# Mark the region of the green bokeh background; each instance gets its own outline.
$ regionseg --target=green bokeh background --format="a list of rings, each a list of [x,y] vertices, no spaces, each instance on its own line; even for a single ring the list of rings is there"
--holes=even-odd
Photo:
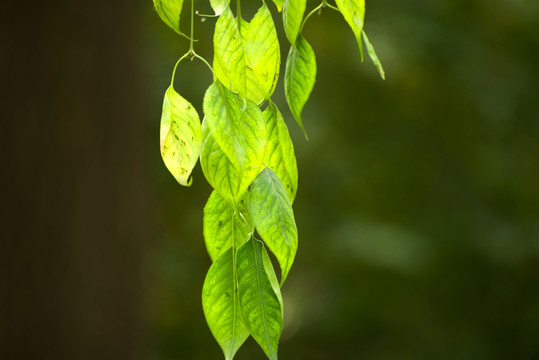
[[[305,141],[284,100],[284,65],[274,99],[287,121],[295,147],[299,171],[299,187],[294,206],[299,233],[299,247],[294,266],[282,290],[285,303],[285,325],[279,348],[280,359],[313,360],[539,359],[539,2],[532,0],[411,0],[407,1],[367,0],[366,30],[386,70],[387,80],[382,82],[368,57],[362,64],[354,37],[341,15],[329,9],[311,18],[302,32],[316,52],[318,68],[317,82],[302,116],[311,141]],[[162,101],[175,62],[188,48],[188,41],[164,26],[148,1],[126,2],[110,11],[130,9],[128,15],[105,15],[130,20],[103,28],[102,40],[117,30],[125,35],[113,46],[95,45],[105,53],[123,50],[129,57],[114,55],[111,82],[119,90],[125,78],[124,102],[107,102],[109,82],[92,84],[80,99],[102,100],[119,113],[96,130],[122,135],[86,145],[104,159],[121,148],[126,137],[136,153],[121,152],[120,160],[66,176],[75,184],[82,178],[115,184],[123,199],[116,211],[107,206],[108,197],[95,204],[93,216],[77,224],[55,216],[57,228],[73,227],[55,252],[35,261],[60,270],[43,273],[38,265],[30,271],[37,294],[57,294],[32,300],[26,290],[13,290],[7,303],[28,304],[20,313],[36,310],[37,315],[11,319],[3,324],[27,322],[31,325],[5,328],[4,339],[43,347],[42,358],[113,358],[117,359],[200,360],[223,358],[204,320],[200,298],[203,280],[210,264],[202,238],[202,210],[211,190],[197,164],[192,187],[183,189],[165,169],[159,154],[159,124]],[[181,62],[174,87],[201,112],[202,97],[212,76],[200,61]],[[195,18],[196,51],[211,60],[214,19]],[[132,233],[142,229],[136,242],[121,232],[91,232],[92,228],[118,215],[116,226],[130,227]],[[238,353],[237,360],[266,358],[251,338]],[[68,38],[81,46],[76,56],[60,54],[64,68],[85,59],[90,46]],[[274,4],[270,4],[281,41],[282,63],[289,49]],[[135,127],[114,125],[115,119],[124,119],[124,109],[130,107]],[[255,13],[258,1],[241,3],[246,18]],[[12,268],[4,270],[18,285],[27,281]],[[115,173],[136,163],[136,171],[110,180]],[[101,30],[98,11],[87,31]],[[205,1],[194,1],[201,13],[211,12]],[[69,192],[62,201],[80,204],[76,194]],[[100,117],[101,110],[89,111],[88,124]],[[144,179],[135,186],[122,187],[126,179]],[[20,244],[17,259],[31,262]],[[186,0],[183,28],[187,32],[189,4]],[[76,153],[79,145],[75,140],[63,150]],[[74,96],[63,88],[60,100]],[[137,211],[117,215],[133,205]],[[37,209],[48,207],[38,199]],[[308,1],[309,10],[318,4]],[[99,11],[107,12],[104,2]]]
[[[339,14],[329,9],[311,19],[303,33],[316,51],[318,67],[317,85],[302,115],[311,139],[306,143],[284,102],[282,79],[275,97],[286,118],[296,149],[300,178],[295,210],[301,243],[291,276],[283,288],[286,321],[280,349],[282,359],[539,359],[539,177],[538,34],[539,4],[531,1],[373,1],[367,2],[366,29],[385,66],[388,80],[381,82],[369,60],[361,64],[353,35]],[[217,359],[220,352],[204,324],[199,301],[200,286],[208,264],[200,231],[202,204],[210,191],[197,168],[192,189],[180,189],[158,163],[154,174],[163,200],[163,239],[153,257],[152,320],[153,349],[160,358]],[[165,89],[172,64],[183,45],[153,17],[148,21],[155,89]],[[200,63],[180,70],[175,86],[198,106],[210,76]],[[201,52],[208,54],[213,21],[197,24]],[[238,354],[238,359],[264,359],[252,340]],[[284,60],[288,51],[286,44],[281,51]],[[282,40],[281,20],[276,20]]]

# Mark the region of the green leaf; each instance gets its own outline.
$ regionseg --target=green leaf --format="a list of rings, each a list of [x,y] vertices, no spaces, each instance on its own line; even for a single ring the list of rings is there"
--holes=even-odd
[[[182,10],[183,4],[183,0],[153,0],[154,6],[158,14],[163,21],[170,27],[179,34],[184,35],[180,30],[179,26],[180,22],[180,15]]]
[[[213,191],[204,209],[203,226],[203,232],[207,250],[213,262],[221,255],[228,250],[234,243],[236,247],[246,242],[249,238],[249,233],[254,231],[248,207],[248,191],[238,205],[240,214],[235,214],[233,208],[217,191]]]
[[[354,33],[357,41],[361,56],[363,58],[362,54],[363,52],[361,40],[361,35],[364,23],[365,9],[365,0],[335,0],[337,6],[341,12],[346,21],[349,25]]]
[[[268,7],[263,3],[262,7],[257,12],[250,23],[242,20],[239,29],[237,21],[228,6],[217,22],[214,37],[215,54],[214,59],[214,73],[223,85],[242,97],[253,101],[258,104],[270,97],[274,90],[278,78],[280,65],[280,52],[279,43],[275,27]]]
[[[240,29],[242,38],[244,44],[246,60],[246,92],[245,97],[259,104],[271,96],[274,90],[278,79],[280,66],[280,48],[276,30],[269,10],[264,2],[262,6],[258,11],[253,18],[250,23],[243,22]]]
[[[210,0],[210,4],[212,8],[217,16],[221,15],[230,2],[230,0]]]
[[[202,293],[202,305],[206,320],[213,335],[221,347],[227,360],[232,359],[237,351],[249,336],[249,332],[243,319],[241,313],[238,293],[234,276],[234,270],[233,249],[231,248],[224,253],[212,264],[204,282]]]
[[[207,180],[214,189],[231,204],[237,205],[243,197],[249,186],[263,167],[261,154],[257,154],[251,151],[247,152],[248,161],[246,161],[246,165],[241,169],[237,169],[230,161],[213,137],[207,125],[207,121],[203,121],[204,141],[200,158],[202,169]]]
[[[266,139],[264,119],[261,111],[254,102],[247,100],[244,101],[217,81],[211,85],[206,92],[203,103],[203,106],[206,117],[206,121],[213,137],[236,168],[241,169],[251,166],[253,162],[259,163],[263,156],[264,147],[266,144]]]
[[[365,32],[363,30],[363,38],[365,42],[369,56],[377,69],[382,79],[385,80],[385,72],[381,63],[376,53]]]
[[[271,360],[277,360],[278,341],[282,330],[282,301],[279,288],[275,283],[272,284],[271,278],[276,279],[271,263],[262,243],[253,238],[238,248],[236,259],[238,284],[240,303],[244,321],[253,337]]]
[[[239,94],[245,98],[246,88],[245,51],[237,25],[236,20],[229,7],[227,6],[217,21],[215,26],[214,37],[214,59],[213,64],[214,74],[224,86]]]
[[[308,137],[301,119],[301,112],[311,93],[315,83],[316,77],[316,61],[314,51],[305,39],[300,35],[297,39],[296,47],[292,46],[288,55],[285,76],[285,92],[286,98],[292,113],[302,130],[306,138]]]
[[[266,244],[278,260],[281,268],[281,285],[284,283],[294,260],[298,245],[298,236],[297,229],[291,204],[285,189],[277,175],[266,167],[255,179],[251,187],[250,200],[249,204],[252,218],[256,229]]]
[[[274,171],[282,182],[285,188],[291,203],[293,203],[296,194],[298,182],[298,173],[296,159],[294,152],[293,144],[286,125],[283,118],[276,105],[270,100],[269,105],[263,113],[266,125],[267,143],[264,158],[264,164],[273,171]]]
[[[284,29],[287,37],[293,48],[296,44],[296,40],[300,32],[303,18],[306,7],[306,0],[284,0],[282,5],[283,23]]]
[[[161,119],[160,138],[160,145],[162,158],[166,166],[180,184],[185,186],[189,186],[188,179],[193,169],[196,164],[201,151],[203,137],[199,117],[196,111],[190,103],[182,97],[170,85],[165,94]]]

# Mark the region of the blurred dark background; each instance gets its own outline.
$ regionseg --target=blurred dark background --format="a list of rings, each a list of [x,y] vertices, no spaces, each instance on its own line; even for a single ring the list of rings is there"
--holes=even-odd
[[[388,79],[382,82],[368,59],[361,64],[354,37],[341,16],[328,8],[310,20],[303,33],[316,52],[318,65],[317,85],[302,115],[311,140],[306,143],[284,102],[282,76],[274,98],[286,118],[295,145],[300,177],[295,209],[301,242],[294,267],[282,291],[285,301],[285,327],[279,348],[282,360],[539,359],[539,2],[532,0],[380,0],[367,2],[366,30],[385,67]],[[88,2],[8,2],[0,10],[2,209],[0,256],[0,359],[222,359],[221,352],[205,323],[200,302],[201,285],[210,263],[202,239],[202,209],[211,190],[197,165],[192,188],[180,188],[161,162],[158,143],[162,99],[176,59],[188,49],[188,42],[162,24],[149,0],[96,0]],[[202,95],[212,79],[202,62],[182,62],[176,77],[175,88],[201,111]],[[214,19],[196,20],[197,51],[210,60]],[[263,353],[251,339],[237,354],[237,359],[264,359]],[[245,17],[252,15],[259,2],[244,2]],[[282,24],[273,4],[269,4],[284,43]],[[188,30],[189,1],[185,1],[183,29]],[[196,0],[195,9],[209,13],[207,2]],[[281,46],[283,63],[289,46]]]

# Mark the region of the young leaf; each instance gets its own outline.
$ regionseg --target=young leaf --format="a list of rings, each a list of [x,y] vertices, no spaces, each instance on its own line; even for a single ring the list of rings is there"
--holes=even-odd
[[[298,238],[297,229],[291,204],[285,189],[277,175],[266,167],[256,178],[252,184],[249,203],[251,214],[255,227],[262,238],[279,262],[281,269],[281,285],[284,283],[294,260],[298,245]]]
[[[306,7],[306,0],[284,0],[282,6],[283,20],[283,24],[286,35],[293,48],[296,44],[296,40],[300,31],[303,18]]]
[[[262,161],[262,153],[256,153],[251,151],[247,152],[247,157],[246,166],[238,170],[230,161],[213,137],[206,124],[205,120],[203,124],[204,137],[204,141],[200,158],[202,169],[207,180],[214,189],[231,204],[238,204],[244,195],[248,188],[263,166]]]
[[[165,93],[161,120],[160,137],[160,145],[162,158],[166,166],[180,184],[189,187],[188,178],[196,164],[201,151],[203,137],[199,117],[196,111],[191,104],[177,93],[171,85]]]
[[[203,234],[205,239],[206,247],[212,261],[215,261],[219,256],[230,248],[234,243],[236,247],[246,242],[249,238],[249,233],[253,231],[252,222],[248,208],[248,191],[238,205],[240,214],[235,214],[232,207],[217,191],[213,191],[204,209],[203,226]]]
[[[277,360],[278,341],[282,330],[282,301],[279,288],[272,285],[271,277],[276,278],[262,243],[252,237],[248,242],[239,247],[236,258],[238,284],[240,304],[244,321],[253,337],[271,360]]]
[[[305,137],[308,138],[301,119],[301,112],[311,93],[315,83],[316,77],[316,61],[314,51],[305,39],[300,35],[297,39],[296,47],[291,46],[287,60],[285,76],[285,92],[286,98],[292,113],[304,133]]]
[[[232,359],[237,351],[249,336],[249,332],[243,319],[241,313],[238,293],[234,276],[234,272],[233,249],[231,248],[224,253],[212,264],[204,282],[202,293],[202,304],[207,323],[214,337],[219,344],[227,360]]]
[[[210,0],[210,4],[212,8],[217,16],[221,15],[230,2],[230,0]]]
[[[161,19],[170,27],[179,34],[183,35],[179,28],[180,19],[180,15],[182,10],[183,4],[183,0],[153,0],[154,6]]]
[[[262,6],[258,11],[253,18],[250,23],[242,22],[240,30],[245,49],[246,63],[246,92],[245,97],[259,104],[271,96],[275,87],[279,75],[280,61],[280,51],[278,38],[271,14],[266,4],[264,2]]]
[[[225,87],[245,97],[246,88],[245,51],[237,25],[237,23],[228,5],[222,13],[216,23],[214,34],[214,59],[213,64],[214,74]]]
[[[337,6],[341,12],[347,23],[348,23],[355,35],[361,55],[363,51],[362,46],[361,39],[361,35],[364,23],[365,9],[365,0],[335,0]]]
[[[282,182],[285,188],[291,203],[293,203],[296,194],[298,181],[298,173],[296,160],[294,152],[293,144],[286,125],[283,118],[276,105],[270,100],[269,105],[263,113],[266,125],[267,143],[264,158],[264,164],[273,171],[274,171]]]
[[[213,137],[233,164],[238,170],[250,165],[247,161],[259,161],[263,154],[266,138],[264,121],[262,113],[255,103],[249,100],[244,101],[234,94],[219,82],[217,81],[210,86],[206,92],[203,103],[204,111],[206,115],[206,121]]]
[[[365,42],[369,56],[377,69],[382,79],[385,80],[385,72],[381,63],[376,53],[365,32],[363,30],[362,35],[363,33],[363,38]]]

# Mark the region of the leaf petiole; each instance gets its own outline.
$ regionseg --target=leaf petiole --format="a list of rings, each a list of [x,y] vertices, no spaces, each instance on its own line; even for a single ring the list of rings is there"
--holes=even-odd
[[[323,2],[311,11],[305,18],[303,22],[300,27],[300,32],[301,32],[304,26],[307,21],[312,15],[318,11],[322,11],[320,10],[327,5],[326,1],[323,1]]]

